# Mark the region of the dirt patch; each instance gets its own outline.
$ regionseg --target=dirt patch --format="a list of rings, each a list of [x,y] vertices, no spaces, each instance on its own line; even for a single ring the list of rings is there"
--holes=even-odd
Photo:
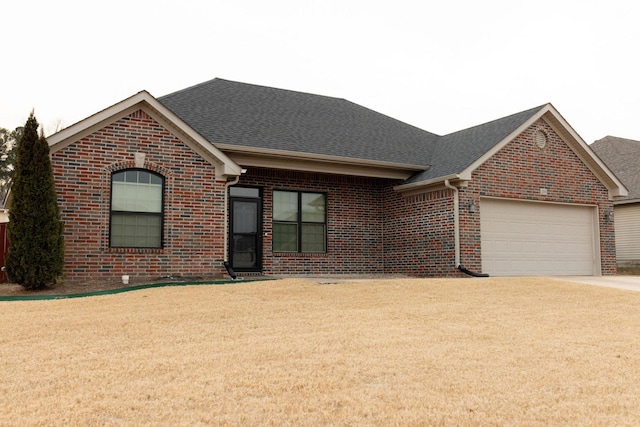
[[[617,267],[617,271],[618,275],[640,275],[640,266],[630,266],[626,267]]]

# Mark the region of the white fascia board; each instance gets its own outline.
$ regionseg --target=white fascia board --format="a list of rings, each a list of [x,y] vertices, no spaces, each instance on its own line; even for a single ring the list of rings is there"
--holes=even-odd
[[[493,147],[485,153],[462,172],[464,174],[469,175],[516,137],[540,119],[542,119],[550,125],[594,174],[606,186],[609,191],[609,198],[611,199],[628,195],[628,191],[624,185],[596,155],[588,145],[553,106],[554,105],[548,103],[524,123]]]
[[[460,174],[453,174],[422,181],[406,184],[401,184],[393,187],[393,190],[407,195],[416,194],[427,191],[431,191],[435,186],[444,185],[445,180],[450,182],[450,183],[459,187],[465,187],[471,179],[471,174],[462,173]]]
[[[558,111],[550,104],[548,104],[548,109],[543,118],[565,141],[574,152],[592,172],[607,188],[609,192],[609,197],[612,201],[616,198],[628,196],[628,191],[626,187],[617,177],[595,153]]]
[[[551,105],[547,104],[529,119],[515,130],[508,135],[501,141],[486,152],[479,158],[466,168],[462,173],[469,175],[499,151],[516,137],[538,120],[546,113]]]
[[[221,178],[227,176],[233,177],[241,175],[241,167],[232,160],[225,154],[208,141],[146,91],[142,91],[52,135],[47,138],[51,153],[58,151],[113,122],[134,112],[141,109],[147,113],[200,155],[216,166],[216,170],[220,169]]]
[[[86,118],[68,127],[63,129],[47,138],[51,152],[54,153],[78,140],[111,122],[115,121],[135,111],[137,105],[146,100],[153,98],[147,91],[142,91],[134,95],[109,107]]]
[[[225,152],[237,163],[243,166],[250,166],[281,169],[360,176],[399,179],[407,179],[416,172],[426,170],[430,166],[382,161],[378,161],[335,156],[252,147],[245,147],[227,144],[216,144],[217,147]]]
[[[631,204],[636,204],[636,203],[640,204],[640,198],[636,198],[634,199],[629,199],[617,200],[613,202],[614,206],[624,205]]]

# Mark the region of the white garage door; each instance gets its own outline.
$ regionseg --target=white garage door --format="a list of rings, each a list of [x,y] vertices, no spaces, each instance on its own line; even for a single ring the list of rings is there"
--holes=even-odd
[[[591,275],[598,274],[599,257],[596,244],[595,207],[518,201],[497,199],[482,199],[480,204],[482,265],[483,272],[498,276],[527,275]]]

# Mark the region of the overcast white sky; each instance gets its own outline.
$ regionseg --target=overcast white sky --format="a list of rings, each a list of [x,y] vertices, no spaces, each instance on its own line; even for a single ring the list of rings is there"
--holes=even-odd
[[[337,97],[346,99],[437,134],[445,134],[551,102],[588,144],[607,135],[640,140],[640,26],[638,22],[640,3],[634,0],[539,0],[535,2],[514,0],[381,1],[375,0],[212,0],[114,0],[99,2],[62,0],[11,1],[1,5],[2,31],[0,46],[4,61],[0,75],[0,127],[11,129],[24,124],[32,108],[48,136],[57,128],[66,127],[145,89],[157,97],[218,77],[236,81]]]

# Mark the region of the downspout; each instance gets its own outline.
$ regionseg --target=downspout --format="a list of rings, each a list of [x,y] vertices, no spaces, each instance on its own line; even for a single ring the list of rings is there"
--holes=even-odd
[[[449,179],[445,179],[444,183],[445,187],[453,190],[454,200],[454,229],[455,251],[455,268],[457,268],[461,265],[460,262],[460,238],[459,215],[459,193],[458,188],[450,184]]]
[[[233,270],[228,260],[229,234],[228,218],[229,206],[229,187],[238,183],[241,176],[237,176],[229,181],[225,182],[224,207],[224,245],[223,264],[228,273],[231,278],[235,280],[237,277],[236,273]]]
[[[445,179],[444,183],[445,187],[453,190],[454,196],[454,229],[455,251],[455,265],[458,270],[464,273],[474,277],[489,277],[489,274],[478,273],[471,271],[467,269],[461,265],[460,244],[460,226],[459,203],[459,192],[458,188],[454,186],[450,183],[449,179]]]

